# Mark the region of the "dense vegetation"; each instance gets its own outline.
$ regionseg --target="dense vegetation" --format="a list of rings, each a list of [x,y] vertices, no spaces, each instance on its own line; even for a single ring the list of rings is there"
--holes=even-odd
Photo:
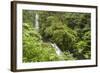
[[[87,13],[83,13],[67,12],[62,12],[44,11],[39,11],[23,10],[23,62],[33,62],[50,61],[68,60],[75,60],[86,59],[90,59],[91,57],[91,25],[90,21],[91,17],[91,14]],[[62,56],[58,56],[55,51],[54,46],[53,48],[50,44],[50,42],[52,43],[56,43],[59,48],[60,48],[63,53],[63,54],[60,55]],[[36,31],[35,26],[35,15],[38,14],[39,16],[39,21],[38,19],[39,25],[39,31]]]

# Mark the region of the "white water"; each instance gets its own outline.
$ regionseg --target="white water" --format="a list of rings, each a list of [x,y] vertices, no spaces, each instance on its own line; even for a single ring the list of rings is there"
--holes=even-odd
[[[36,12],[35,19],[35,27],[38,32],[39,29],[39,20],[38,22],[39,18],[39,16]]]
[[[54,43],[55,44],[51,43],[51,45],[55,48],[56,54],[60,56],[62,53],[62,52],[58,46]]]
[[[51,43],[51,44],[54,48],[56,52],[57,55],[60,56],[61,56],[62,52],[58,46],[54,43]],[[39,29],[39,20],[38,22],[39,18],[39,16],[36,12],[35,19],[35,27],[38,32]]]

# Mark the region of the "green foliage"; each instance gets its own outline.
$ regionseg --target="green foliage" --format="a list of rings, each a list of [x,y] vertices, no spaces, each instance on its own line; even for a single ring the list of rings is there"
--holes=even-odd
[[[79,41],[75,44],[75,48],[77,48],[74,50],[78,51],[74,54],[77,56],[77,59],[90,59],[91,57],[91,52],[90,54],[91,48],[91,35],[90,31],[88,31],[84,30],[86,31],[82,34],[84,34],[82,38],[83,39]]]
[[[33,62],[50,61],[67,60],[73,60],[90,59],[91,57],[91,22],[91,14],[89,13],[67,12],[62,12],[44,11],[37,11],[27,10],[23,10],[23,44],[23,61],[26,62]],[[54,49],[50,44],[50,42],[55,43],[56,43],[58,47],[62,50],[63,53],[60,58],[56,53]],[[37,32],[34,25],[35,25],[35,16],[37,12],[39,16],[39,31]]]
[[[64,60],[76,60],[76,59],[73,55],[73,54],[68,51],[66,52],[65,50],[63,53]]]
[[[73,48],[73,44],[75,43],[77,34],[75,31],[70,28],[65,24],[62,24],[64,23],[60,20],[61,18],[56,15],[57,13],[54,15],[47,16],[47,20],[48,19],[45,23],[45,20],[43,24],[41,24],[40,30],[40,34],[44,37],[42,38],[47,39],[52,42],[55,42],[61,49],[63,51],[70,50],[68,49]],[[45,14],[40,15],[42,16],[43,15],[44,17]],[[43,21],[41,17],[39,18]]]
[[[32,24],[35,23],[35,19],[34,21],[35,17],[35,13],[31,10],[23,10],[23,22],[26,23]]]
[[[39,33],[36,32],[38,31],[34,31],[36,30],[29,25],[31,24],[24,23],[23,26],[23,61],[26,62],[35,62],[50,61],[59,60],[59,58],[55,52],[54,48],[49,44],[51,43],[46,42],[45,44],[41,39],[41,37]]]

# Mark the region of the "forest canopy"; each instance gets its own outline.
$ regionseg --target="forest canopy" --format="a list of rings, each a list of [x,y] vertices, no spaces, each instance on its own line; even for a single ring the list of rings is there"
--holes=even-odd
[[[35,62],[52,61],[69,60],[77,60],[90,59],[91,57],[91,14],[89,13],[70,12],[63,12],[45,11],[27,10],[23,10],[23,62]],[[54,43],[59,47],[62,52],[62,54],[60,55],[57,54],[55,48],[49,43]],[[38,26],[35,25],[38,24]],[[38,29],[35,28],[38,27]]]

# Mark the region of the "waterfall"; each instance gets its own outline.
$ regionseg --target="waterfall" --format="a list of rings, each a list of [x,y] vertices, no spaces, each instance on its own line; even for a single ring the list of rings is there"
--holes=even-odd
[[[60,59],[64,60],[62,56],[62,52],[58,46],[54,43],[51,43],[50,41],[52,48],[53,46],[55,50],[57,55],[60,56]],[[38,13],[36,13],[35,18],[35,27],[36,31],[39,31],[39,17]]]
[[[55,44],[51,43],[51,45],[55,48],[56,54],[60,56],[62,53],[62,52],[58,46],[54,43]]]
[[[39,20],[38,22],[39,18],[39,16],[36,12],[35,19],[35,27],[38,32],[39,29]]]

